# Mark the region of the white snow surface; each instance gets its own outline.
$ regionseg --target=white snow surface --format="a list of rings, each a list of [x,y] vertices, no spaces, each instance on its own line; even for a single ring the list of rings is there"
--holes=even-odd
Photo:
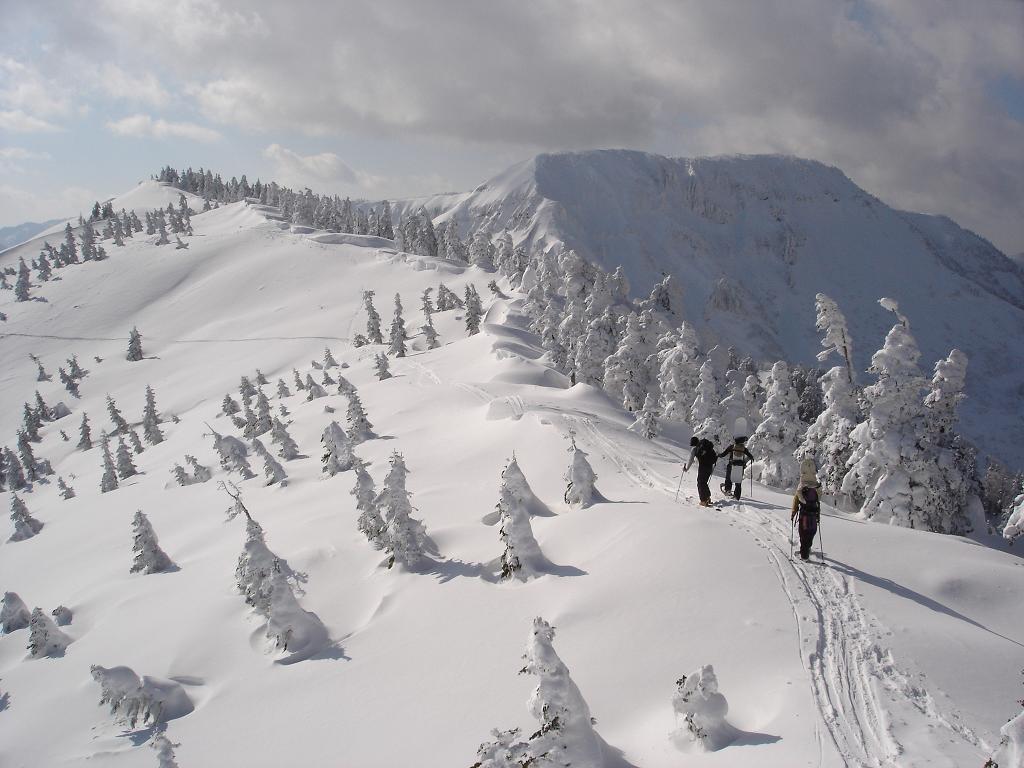
[[[686,440],[644,439],[626,429],[633,420],[594,387],[573,386],[544,366],[537,339],[522,329],[521,296],[490,301],[480,334],[467,338],[459,310],[434,314],[443,347],[426,352],[418,335],[384,382],[373,375],[374,346],[353,349],[348,340],[364,329],[361,290],[403,295],[408,328],[420,325],[416,296],[441,280],[458,293],[471,281],[481,290],[494,275],[377,248],[320,242],[289,232],[242,203],[194,216],[189,250],[156,247],[138,237],[103,261],[66,268],[34,293],[47,300],[17,304],[1,293],[0,439],[12,446],[24,402],[38,389],[48,402],[67,401],[73,415],[44,426],[35,454],[50,461],[78,495],[64,502],[54,480],[20,496],[45,528],[28,541],[0,544],[0,591],[17,592],[28,606],[71,608],[64,656],[29,660],[27,628],[0,635],[0,766],[151,767],[150,730],[126,731],[100,703],[90,666],[123,667],[180,685],[194,709],[166,724],[180,766],[468,766],[493,728],[536,728],[526,706],[534,681],[519,675],[523,640],[535,615],[557,627],[557,650],[598,724],[607,767],[980,766],[1000,742],[999,729],[1017,713],[1024,642],[1024,572],[1019,557],[964,539],[858,521],[824,508],[825,565],[790,562],[789,495],[754,485],[752,498],[719,510],[697,508],[691,473],[673,502]],[[348,404],[338,393],[308,403],[300,391],[285,400],[302,458],[289,461],[286,489],[224,474],[204,422],[225,435],[239,433],[219,412],[222,398],[259,367],[272,383],[264,388],[278,410],[273,382],[322,358],[325,345],[347,369],[379,437],[356,446],[380,488],[392,450],[405,456],[411,501],[441,553],[421,574],[381,567],[381,556],[357,529],[352,473],[322,474],[319,436]],[[234,479],[274,553],[285,561],[301,609],[317,616],[330,636],[324,650],[294,664],[266,642],[263,621],[236,590],[235,569],[245,538],[245,517],[226,518],[232,502],[216,481]],[[500,551],[494,528],[480,522],[494,507],[502,469],[513,451],[538,500],[551,514],[530,521],[544,555],[565,568],[522,583],[483,579],[483,565]],[[153,385],[166,439],[134,458],[141,473],[100,495],[101,451],[74,449],[82,410],[91,417],[94,441],[108,424],[104,398],[110,392],[129,421],[140,422],[146,384]],[[681,755],[673,741],[675,680],[703,664],[712,664],[741,738],[715,753]],[[583,510],[563,502],[569,431],[595,468],[604,498]],[[146,512],[177,572],[131,575],[134,510]],[[213,470],[213,481],[179,488],[168,471],[188,453]],[[73,352],[88,371],[78,401],[68,397],[54,374]],[[124,360],[131,327],[141,330],[145,360]],[[55,380],[39,383],[29,353],[38,354]]]
[[[981,448],[1017,465],[1024,463],[1024,420],[1003,417],[1021,404],[1024,377],[1024,267],[946,217],[897,211],[856,186],[837,168],[788,156],[732,156],[705,158],[671,158],[623,149],[572,153],[543,154],[510,168],[461,198],[453,197],[434,223],[454,217],[464,238],[481,226],[496,235],[507,228],[518,245],[556,247],[560,242],[610,271],[622,264],[635,296],[645,296],[664,274],[673,274],[680,286],[679,313],[699,330],[705,349],[721,342],[762,361],[814,364],[820,337],[815,328],[815,294],[820,291],[835,299],[850,323],[860,381],[892,322],[876,302],[882,296],[893,296],[910,319],[924,356],[921,363],[926,372],[955,346],[969,355],[967,398],[962,407],[964,430]]]

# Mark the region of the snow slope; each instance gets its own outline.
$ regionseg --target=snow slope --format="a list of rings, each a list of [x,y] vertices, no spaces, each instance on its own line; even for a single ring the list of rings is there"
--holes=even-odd
[[[179,683],[195,708],[166,727],[181,767],[323,765],[372,767],[469,765],[493,727],[535,730],[525,706],[534,681],[517,675],[532,618],[540,614],[558,628],[555,643],[609,745],[606,766],[981,766],[1004,722],[1016,713],[1024,635],[1024,569],[1019,558],[968,541],[855,521],[829,512],[823,523],[827,565],[790,563],[787,496],[756,486],[752,498],[717,512],[693,505],[691,476],[674,502],[681,444],[637,438],[626,415],[592,387],[573,386],[543,365],[536,339],[523,329],[519,297],[490,301],[481,334],[467,339],[455,310],[434,316],[444,347],[425,352],[418,337],[408,358],[392,360],[393,378],[379,383],[371,371],[375,347],[352,348],[348,340],[363,329],[360,290],[372,288],[386,323],[395,291],[402,295],[409,330],[420,324],[418,294],[442,280],[456,292],[494,277],[373,246],[321,241],[285,230],[250,207],[239,203],[196,216],[189,250],[156,247],[138,237],[105,261],[68,268],[38,291],[47,301],[16,304],[0,293],[0,309],[11,318],[0,330],[0,434],[11,445],[24,402],[38,389],[48,402],[67,401],[73,415],[45,427],[36,455],[49,459],[79,495],[64,502],[50,483],[21,496],[45,528],[28,541],[0,544],[0,591],[15,591],[31,606],[71,608],[70,643],[63,658],[27,659],[27,629],[0,637],[0,766],[156,766],[152,731],[113,723],[88,670],[97,663]],[[357,446],[379,488],[392,450],[405,455],[413,504],[442,555],[421,574],[389,570],[357,530],[351,471],[328,479],[320,473],[319,437],[329,420],[343,418],[346,397],[286,398],[292,434],[306,458],[285,463],[290,485],[265,488],[260,479],[239,482],[248,508],[264,528],[268,544],[298,576],[299,602],[325,624],[333,643],[311,659],[291,664],[267,648],[260,622],[235,590],[234,569],[245,538],[243,519],[224,515],[232,503],[215,481],[230,478],[218,465],[208,432],[238,433],[219,412],[221,398],[258,367],[272,383],[297,368],[304,376],[327,347],[349,368],[331,370],[355,383],[379,438]],[[496,584],[486,565],[501,553],[497,529],[480,522],[496,505],[500,474],[512,452],[546,510],[531,525],[553,572],[523,584]],[[111,493],[99,494],[100,454],[74,449],[81,412],[89,413],[95,438],[108,423],[103,402],[109,392],[130,421],[139,422],[146,384],[156,391],[167,440],[135,458],[142,472]],[[672,741],[675,680],[712,663],[741,739],[719,752],[682,754]],[[581,511],[562,502],[569,434],[591,457],[605,501]],[[131,575],[131,516],[142,508],[178,572]],[[36,382],[30,351],[52,372],[73,352],[90,372],[76,401],[55,382]],[[213,482],[181,488],[167,472],[187,452],[215,471]],[[128,363],[124,354],[130,327],[141,329],[146,360]]]
[[[0,251],[12,247],[32,238],[41,232],[48,229],[57,223],[57,219],[44,222],[28,222],[14,226],[0,227]]]
[[[812,363],[819,348],[814,323],[814,295],[821,290],[836,299],[850,322],[858,367],[864,370],[894,319],[875,303],[881,296],[895,297],[910,320],[923,352],[926,369],[956,346],[969,355],[968,398],[963,407],[965,431],[984,449],[1018,465],[1024,461],[1024,421],[1003,417],[1020,406],[1024,384],[1024,269],[984,240],[946,218],[896,211],[854,185],[840,170],[816,162],[781,156],[673,158],[622,150],[540,155],[513,167],[484,184],[440,217],[456,217],[464,234],[483,225],[496,233],[507,227],[527,247],[562,242],[610,270],[623,265],[635,295],[645,295],[664,274],[673,274],[682,289],[681,314],[696,325],[708,347],[720,341],[758,359]]]

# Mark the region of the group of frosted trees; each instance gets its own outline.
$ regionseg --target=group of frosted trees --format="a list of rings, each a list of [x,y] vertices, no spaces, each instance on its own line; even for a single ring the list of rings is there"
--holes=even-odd
[[[419,328],[427,350],[440,347],[439,335],[433,324],[433,314],[455,308],[464,309],[464,319],[467,335],[474,335],[479,332],[484,312],[482,300],[474,285],[470,284],[465,287],[464,299],[461,299],[442,283],[438,287],[436,304],[431,295],[433,289],[425,289],[421,296],[421,308],[423,323]],[[375,291],[365,290],[362,294],[363,308],[366,315],[366,332],[355,336],[353,342],[356,347],[371,345],[387,345],[387,353],[395,357],[405,357],[408,351],[408,342],[411,337],[405,323],[404,308],[399,294],[395,293],[393,315],[387,336],[383,333],[381,317],[374,304]],[[377,354],[376,359],[376,371],[379,380],[390,378],[389,364],[384,354]]]

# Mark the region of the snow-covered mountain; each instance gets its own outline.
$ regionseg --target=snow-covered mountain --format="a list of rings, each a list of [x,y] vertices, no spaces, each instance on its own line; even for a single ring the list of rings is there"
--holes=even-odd
[[[508,169],[449,206],[434,207],[441,221],[455,216],[463,235],[482,226],[496,232],[508,228],[517,240],[531,246],[561,242],[610,270],[622,265],[636,295],[644,295],[664,274],[673,274],[681,289],[681,315],[696,325],[706,344],[722,342],[761,360],[783,359],[811,365],[819,348],[814,322],[814,296],[820,290],[836,299],[849,320],[859,369],[865,369],[893,321],[877,304],[878,297],[897,298],[921,345],[926,368],[957,346],[969,355],[968,398],[963,407],[964,430],[982,449],[1019,464],[1024,458],[1024,420],[1012,417],[1024,399],[1024,269],[981,238],[944,217],[897,211],[856,186],[840,170],[811,161],[779,156],[742,156],[692,159],[663,157],[634,151],[612,150],[541,155]]]
[[[677,486],[687,431],[648,441],[627,428],[633,419],[596,388],[569,383],[545,364],[538,338],[525,329],[521,294],[490,295],[491,272],[397,252],[380,238],[298,233],[255,206],[237,203],[191,217],[195,233],[180,250],[139,233],[120,248],[106,241],[109,259],[61,268],[24,303],[0,292],[0,444],[13,445],[25,402],[67,403],[72,413],[43,425],[32,451],[56,472],[17,495],[42,528],[27,540],[0,542],[0,589],[25,601],[0,639],[0,765],[104,768],[335,765],[372,767],[472,765],[494,728],[518,728],[523,739],[539,729],[527,706],[538,678],[519,674],[528,644],[532,669],[549,675],[540,699],[570,705],[576,745],[587,750],[589,768],[668,768],[686,764],[729,767],[980,766],[995,749],[1003,723],[1020,712],[1019,660],[1024,643],[1024,573],[1019,556],[968,540],[864,522],[826,507],[822,530],[825,565],[790,560],[789,494],[755,486],[740,503],[710,511],[694,504],[691,472]],[[354,448],[381,490],[393,451],[404,455],[412,507],[438,551],[418,569],[392,568],[358,529],[354,471],[323,473],[321,435],[352,403],[333,383],[315,400],[295,388],[293,374],[354,384],[377,435]],[[270,381],[261,387],[297,444],[298,456],[281,462],[289,483],[269,485],[221,467],[211,434],[242,435],[221,409],[225,392],[238,399],[240,376],[255,384],[257,369]],[[273,590],[249,596],[263,611],[283,589],[297,601],[276,603],[318,629],[302,637],[315,645],[275,649],[265,619],[238,590],[240,556],[252,531],[219,482],[234,481],[277,561],[263,564]],[[504,545],[494,518],[502,472],[513,454],[533,492],[524,512],[543,557],[542,572],[527,582],[497,580]],[[103,450],[78,448],[78,424],[88,413],[94,439],[115,428],[108,414],[108,394],[140,433],[147,384],[153,387],[164,440],[130,455],[139,472],[102,494]],[[389,319],[395,293],[402,297],[410,354],[391,358],[392,379],[377,380],[373,358],[384,346],[351,344],[366,327],[363,289],[376,290],[377,309]],[[433,314],[442,347],[426,349],[418,296],[442,282],[459,295],[472,283],[486,299],[481,333],[467,337],[463,313],[455,308]],[[570,438],[589,456],[601,497],[584,509],[565,502]],[[133,572],[133,518],[144,511],[173,567],[162,573]],[[34,659],[25,614],[38,606],[44,619],[59,606],[62,623]],[[695,711],[714,720],[718,751],[706,753],[692,739],[684,716]],[[211,471],[212,479],[179,487],[170,470],[188,454]],[[87,371],[73,398],[56,376],[72,354]],[[123,719],[134,707],[159,703],[157,728]],[[0,255],[3,268],[38,254],[37,241]],[[135,192],[155,207],[175,191],[149,183]],[[554,652],[533,630],[536,615],[555,625]],[[143,360],[125,360],[131,328],[141,330]],[[691,699],[676,694],[681,676],[690,678]],[[57,476],[75,489],[74,499],[60,497]],[[121,716],[99,700],[109,690]],[[262,460],[250,450],[251,469],[261,475]],[[340,365],[324,369],[326,346]],[[34,353],[52,378],[40,381]]]

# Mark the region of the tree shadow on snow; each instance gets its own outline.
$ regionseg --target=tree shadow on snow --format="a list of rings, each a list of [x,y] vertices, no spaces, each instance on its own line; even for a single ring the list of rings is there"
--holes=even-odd
[[[740,730],[737,738],[728,747],[754,746],[772,744],[781,741],[781,736],[756,732],[748,732]]]
[[[151,725],[147,727],[129,731],[124,731],[117,737],[127,739],[133,746],[137,747],[146,743],[155,735],[160,731],[162,724],[158,725]]]
[[[440,583],[446,583],[457,578],[478,578],[489,580],[489,574],[484,565],[480,563],[474,563],[458,560],[425,558],[425,563],[418,571],[424,574],[436,576]]]
[[[853,577],[864,582],[886,590],[896,596],[908,599],[936,612],[965,622],[975,627],[1024,649],[1024,644],[992,630],[978,622],[941,603],[914,590],[899,584],[887,578],[873,575],[830,557],[826,557],[825,561],[831,565],[836,571]]]

